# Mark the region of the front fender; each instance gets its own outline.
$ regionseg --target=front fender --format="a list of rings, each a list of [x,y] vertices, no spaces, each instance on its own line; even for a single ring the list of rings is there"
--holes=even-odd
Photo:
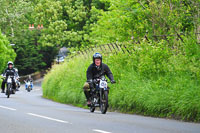
[[[109,90],[108,87],[103,89],[105,90],[103,91],[108,91]]]

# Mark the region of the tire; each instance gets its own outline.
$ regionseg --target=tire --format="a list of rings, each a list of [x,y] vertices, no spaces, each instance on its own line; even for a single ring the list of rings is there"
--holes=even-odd
[[[31,91],[30,86],[28,86],[27,91],[30,92]]]
[[[11,84],[7,84],[7,88],[6,92],[7,98],[9,98],[11,93],[10,89],[11,90],[12,89],[11,86],[12,88]]]
[[[106,114],[108,106],[108,91],[102,91],[102,94],[100,100],[100,109],[102,114]]]
[[[95,107],[91,106],[90,108],[90,112],[92,112],[92,114],[95,110]]]

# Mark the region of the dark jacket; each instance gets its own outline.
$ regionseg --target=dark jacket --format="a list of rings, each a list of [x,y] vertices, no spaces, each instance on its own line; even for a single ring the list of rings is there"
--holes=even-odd
[[[89,81],[94,79],[99,78],[102,76],[105,76],[106,75],[111,81],[114,80],[113,75],[109,68],[106,64],[102,63],[100,68],[99,71],[94,63],[90,65],[87,70],[87,80]]]
[[[7,68],[4,72],[3,75],[4,76],[8,77],[9,76],[18,76],[18,75],[13,67],[12,69]]]

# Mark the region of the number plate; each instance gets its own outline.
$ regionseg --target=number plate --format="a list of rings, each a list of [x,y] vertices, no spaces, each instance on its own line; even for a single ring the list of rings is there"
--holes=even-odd
[[[7,81],[7,83],[12,83],[12,79],[10,78],[8,78]]]
[[[106,81],[102,81],[101,79],[99,86],[101,88],[107,88],[107,82]]]

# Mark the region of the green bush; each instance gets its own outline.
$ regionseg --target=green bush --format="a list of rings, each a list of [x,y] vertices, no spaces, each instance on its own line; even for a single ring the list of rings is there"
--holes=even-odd
[[[125,53],[111,54],[108,56],[103,55],[103,61],[108,64],[113,73],[116,80],[117,84],[111,86],[109,97],[110,109],[114,110],[118,110],[123,112],[136,113],[153,116],[164,117],[171,117],[179,119],[195,121],[200,121],[200,105],[199,101],[200,93],[199,89],[200,85],[200,79],[199,75],[200,67],[199,57],[200,46],[190,41],[185,40],[186,43],[179,49],[172,49],[168,47],[164,41],[156,44],[152,43],[143,43],[139,45],[129,46],[129,49],[134,49],[131,54]],[[91,62],[91,58],[76,57],[63,64],[54,66],[52,70],[45,77],[43,84],[43,96],[57,101],[65,103],[84,106],[85,102],[85,98],[82,89],[83,84],[86,80],[86,72],[87,68]],[[193,48],[189,47],[193,45]]]
[[[81,56],[80,58],[74,58],[69,60],[69,62],[66,62],[60,65],[54,65],[51,71],[46,75],[42,86],[43,88],[43,96],[63,103],[74,104],[80,104],[84,105],[85,101],[85,98],[83,92],[82,94],[82,89],[83,85],[86,80],[86,77],[85,72],[87,68],[87,67],[90,63],[90,61]]]
[[[10,44],[6,37],[1,34],[1,29],[0,31],[0,73],[2,73],[6,67],[7,66],[7,62],[9,61],[13,61],[15,59],[16,55],[14,51],[10,45]],[[0,80],[0,85],[1,83],[1,78]]]

